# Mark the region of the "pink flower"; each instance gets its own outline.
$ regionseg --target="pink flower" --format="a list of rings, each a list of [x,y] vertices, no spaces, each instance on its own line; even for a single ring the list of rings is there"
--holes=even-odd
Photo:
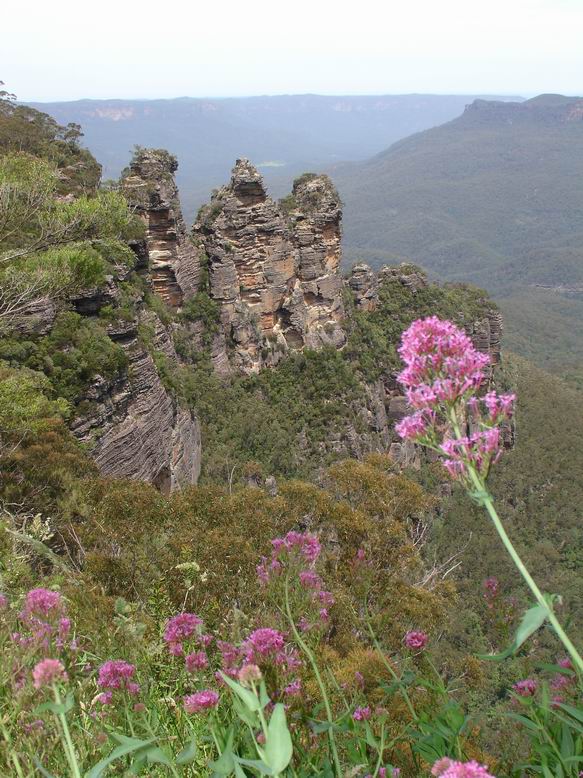
[[[300,582],[304,587],[312,589],[317,589],[321,587],[322,583],[319,575],[315,571],[311,570],[304,570],[299,573],[299,578]]]
[[[110,660],[102,664],[99,670],[97,683],[101,688],[109,690],[124,690],[131,694],[135,694],[139,692],[139,685],[131,681],[135,672],[135,666],[122,660]]]
[[[512,688],[516,694],[522,697],[532,697],[536,692],[538,684],[535,679],[525,679],[513,684]]]
[[[319,540],[316,535],[309,533],[302,533],[291,531],[283,538],[276,538],[271,541],[275,556],[277,556],[283,551],[289,552],[297,551],[304,559],[312,565],[316,562],[321,552],[321,548]]]
[[[189,613],[180,613],[169,619],[166,624],[164,632],[164,640],[168,643],[170,652],[174,655],[180,655],[184,652],[182,644],[184,640],[191,638],[198,632],[203,623],[201,619],[197,615]]]
[[[433,766],[431,774],[440,778],[494,778],[496,777],[489,773],[486,767],[474,761],[464,763],[452,760],[448,758],[444,758],[437,761]]]
[[[424,648],[427,644],[429,638],[427,634],[422,631],[413,630],[406,633],[404,640],[406,646],[411,649],[416,650],[420,650]]]
[[[302,686],[300,679],[296,679],[283,689],[283,694],[289,696],[296,696],[301,694]]]
[[[0,593],[0,611],[7,609],[8,605],[8,600],[7,596],[2,593]]]
[[[44,686],[49,686],[60,680],[65,681],[67,677],[64,666],[59,660],[48,658],[37,663],[32,671],[33,679],[33,684],[36,689],[40,689]]]
[[[217,706],[219,701],[219,697],[218,693],[212,690],[205,690],[185,697],[183,702],[185,711],[189,714],[195,714],[203,712]]]
[[[206,654],[203,650],[198,652],[192,653],[186,656],[185,661],[186,668],[188,672],[192,673],[196,671],[208,667],[208,659]]]
[[[395,429],[399,436],[404,439],[415,440],[423,436],[428,431],[428,423],[425,415],[423,411],[418,411],[410,416],[405,417],[395,425]]]
[[[23,610],[21,616],[25,621],[27,617],[34,616],[41,617],[46,619],[56,613],[61,613],[64,609],[64,605],[60,593],[42,588],[36,588],[27,593]]]
[[[243,686],[250,686],[261,681],[262,675],[260,668],[254,664],[249,664],[244,666],[239,670],[238,679]]]
[[[112,703],[113,698],[113,694],[112,690],[107,692],[102,692],[96,697],[96,701],[103,705],[108,705]]]
[[[370,707],[366,706],[367,707],[358,707],[354,710],[353,715],[353,719],[356,721],[362,721],[369,720],[371,716],[371,711]]]
[[[243,645],[247,653],[247,661],[252,662],[254,656],[265,658],[271,655],[276,655],[283,649],[285,641],[283,634],[276,630],[269,628],[260,628],[251,633]]]

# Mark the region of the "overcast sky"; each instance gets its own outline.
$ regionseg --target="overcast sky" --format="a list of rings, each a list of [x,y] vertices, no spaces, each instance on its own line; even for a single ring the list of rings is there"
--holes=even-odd
[[[191,96],[231,96],[292,93],[363,94],[415,92],[530,95],[542,92],[583,94],[583,0],[302,0],[172,0],[98,0],[23,0],[10,3],[2,12],[4,31],[0,53],[0,79],[22,100],[58,100],[86,98],[137,98]]]

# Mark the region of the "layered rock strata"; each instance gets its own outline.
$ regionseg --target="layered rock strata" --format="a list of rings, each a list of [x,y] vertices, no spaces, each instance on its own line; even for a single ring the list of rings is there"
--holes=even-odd
[[[278,204],[267,195],[261,175],[246,159],[236,161],[230,183],[214,193],[209,205],[201,209],[194,230],[194,236],[204,250],[209,262],[210,294],[220,305],[221,328],[229,354],[229,362],[235,369],[252,372],[276,363],[288,349],[318,348],[324,345],[341,346],[346,339],[341,324],[344,313],[342,301],[342,281],[339,270],[341,255],[341,208],[338,194],[327,176],[305,175],[296,181],[291,196]],[[220,348],[215,358],[221,360]]]
[[[177,186],[173,177],[178,165],[175,157],[163,150],[141,149],[136,152],[122,181],[122,191],[146,225],[145,256],[149,278],[154,291],[173,309],[180,308],[184,300],[198,291],[201,271],[198,254],[187,232],[182,214]]]
[[[90,409],[84,415],[72,420],[71,429],[78,439],[84,443],[103,475],[151,482],[166,493],[178,488],[196,483],[200,474],[201,460],[201,438],[199,421],[192,411],[182,408],[162,382],[152,355],[158,353],[173,361],[179,361],[169,333],[154,313],[138,308],[135,318],[130,321],[118,321],[107,326],[108,336],[123,348],[128,358],[127,369],[110,380],[96,375],[84,396],[84,405]],[[96,313],[103,304],[104,297],[102,291],[97,290],[75,300],[78,312]],[[140,324],[152,333],[152,348],[146,348],[137,334]]]

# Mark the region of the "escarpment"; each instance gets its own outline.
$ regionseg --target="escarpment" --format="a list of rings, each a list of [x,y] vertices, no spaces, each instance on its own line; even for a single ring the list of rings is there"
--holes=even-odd
[[[341,346],[346,338],[341,325],[343,316],[342,281],[339,270],[341,255],[341,208],[338,194],[327,176],[306,175],[295,181],[292,195],[279,205],[267,195],[261,174],[245,159],[236,162],[230,183],[214,193],[209,205],[201,208],[193,233],[208,258],[210,296],[219,303],[221,328],[231,365],[237,370],[256,372],[263,367],[275,365],[289,349],[316,348],[324,345]]]

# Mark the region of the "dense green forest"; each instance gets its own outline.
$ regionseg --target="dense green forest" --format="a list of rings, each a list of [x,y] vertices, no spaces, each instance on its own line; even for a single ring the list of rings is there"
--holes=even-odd
[[[345,203],[347,260],[364,260],[375,266],[408,258],[440,277],[475,283],[491,292],[504,310],[506,322],[506,347],[534,360],[545,369],[563,371],[582,363],[581,308],[583,213],[580,206],[583,196],[583,128],[580,99],[543,95],[520,104],[477,100],[458,119],[402,140],[367,162],[340,166],[333,174]]]

